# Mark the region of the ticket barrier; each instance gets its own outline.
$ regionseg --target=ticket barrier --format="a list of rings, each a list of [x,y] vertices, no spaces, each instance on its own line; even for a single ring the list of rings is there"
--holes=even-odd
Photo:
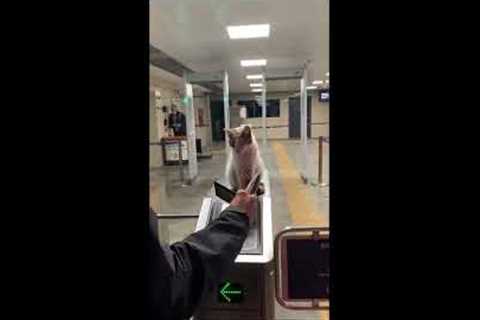
[[[274,297],[281,306],[288,309],[329,309],[329,229],[317,227],[289,227],[281,231],[274,239],[272,232],[272,217],[270,187],[267,172],[264,178],[265,193],[258,200],[257,212],[241,251],[236,258],[234,267],[219,283],[215,284],[203,303],[196,310],[193,320],[201,320],[222,319],[234,320],[241,319],[274,320]],[[159,218],[172,219],[187,219],[198,218],[196,225],[196,231],[201,230],[218,217],[222,210],[227,207],[228,203],[220,199],[212,188],[210,195],[204,198],[199,215],[158,215]]]
[[[256,216],[243,246],[235,261],[233,269],[227,276],[214,286],[203,303],[197,310],[193,319],[200,320],[226,319],[231,320],[243,319],[268,320],[274,319],[274,296],[279,304],[288,309],[328,309],[329,279],[329,239],[328,228],[309,227],[295,228],[288,228],[280,232],[275,240],[275,249],[272,228],[272,218],[270,189],[268,172],[264,176],[265,195],[259,197]],[[213,188],[209,197],[204,198],[196,227],[197,231],[202,229],[219,216],[223,209],[229,204],[217,197]]]
[[[235,261],[233,269],[226,277],[216,284],[203,303],[198,309],[194,317],[195,320],[227,319],[231,320],[242,319],[273,319],[273,299],[274,294],[273,261],[273,244],[270,189],[268,181],[268,173],[264,173],[263,181],[266,192],[258,198],[257,212],[243,246]],[[228,203],[216,196],[212,187],[211,196],[204,198],[196,228],[197,231],[202,229],[219,216]]]

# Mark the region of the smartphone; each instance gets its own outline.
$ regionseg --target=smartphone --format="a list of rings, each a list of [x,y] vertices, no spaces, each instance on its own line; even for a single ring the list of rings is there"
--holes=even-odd
[[[227,203],[231,203],[236,194],[235,192],[229,189],[216,181],[214,181],[214,186],[216,195],[221,199],[227,202]]]
[[[232,201],[236,194],[233,190],[229,189],[223,185],[216,181],[214,181],[214,186],[216,195],[223,200],[229,203]],[[252,179],[244,190],[251,194],[255,194],[259,185],[261,177],[261,173],[257,173]]]

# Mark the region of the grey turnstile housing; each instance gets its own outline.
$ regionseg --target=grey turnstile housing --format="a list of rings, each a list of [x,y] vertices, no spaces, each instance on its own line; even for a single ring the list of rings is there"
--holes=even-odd
[[[227,280],[233,283],[241,283],[245,292],[243,301],[239,303],[224,303],[217,301],[219,283],[215,285],[209,295],[198,309],[194,317],[195,320],[210,320],[227,319],[232,320],[243,319],[262,320],[273,319],[274,292],[273,261],[273,246],[271,200],[268,172],[265,172],[262,180],[265,186],[265,194],[259,198],[259,204],[257,214],[250,228],[249,233],[240,253],[236,258],[234,268],[222,281]],[[217,197],[212,192],[211,196],[204,198],[196,228],[197,231],[202,229],[211,221],[215,219],[218,215],[228,204]]]
[[[225,319],[232,320],[246,319],[253,320],[260,320],[273,319],[274,309],[274,286],[273,267],[273,263],[261,264],[253,263],[251,264],[241,263],[236,265],[226,278],[233,282],[242,283],[246,292],[245,297],[243,302],[238,304],[227,304],[218,302],[216,288],[209,295],[197,311],[194,318],[196,320],[221,320]]]

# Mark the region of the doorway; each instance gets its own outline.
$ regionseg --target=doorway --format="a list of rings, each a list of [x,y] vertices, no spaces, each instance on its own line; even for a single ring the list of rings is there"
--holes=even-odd
[[[289,98],[289,139],[301,139],[301,114],[300,101],[300,97],[296,97],[292,98]],[[311,96],[308,96],[307,101],[307,137],[311,139]]]
[[[224,127],[225,129],[224,106],[223,100],[218,100],[214,101],[211,101],[210,105],[211,113],[212,140],[215,142],[223,141],[225,140]]]

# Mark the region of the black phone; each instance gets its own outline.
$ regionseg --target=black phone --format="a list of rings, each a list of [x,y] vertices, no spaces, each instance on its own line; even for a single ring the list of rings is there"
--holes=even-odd
[[[228,203],[231,203],[236,194],[234,191],[229,189],[218,182],[216,181],[214,181],[214,186],[216,195],[220,198]]]
[[[229,203],[232,201],[236,194],[233,190],[229,189],[223,185],[216,181],[214,181],[214,186],[216,195],[223,200]],[[260,183],[261,175],[259,172],[256,176],[254,176],[246,188],[246,191],[251,194],[255,194],[257,191],[258,187]]]

